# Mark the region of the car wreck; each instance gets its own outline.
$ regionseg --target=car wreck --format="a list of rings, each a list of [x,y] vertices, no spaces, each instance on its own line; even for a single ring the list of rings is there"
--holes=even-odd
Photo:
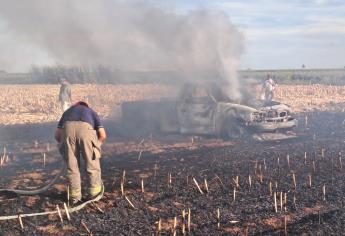
[[[269,103],[265,103],[262,101],[252,100],[242,104],[236,103],[223,94],[218,86],[188,84],[182,87],[177,99],[164,99],[160,101],[152,102],[145,101],[137,102],[129,102],[122,104],[122,121],[128,125],[147,125],[153,129],[165,134],[179,134],[209,136],[217,136],[227,140],[248,138],[260,141],[279,140],[297,137],[292,131],[298,124],[297,120],[291,115],[291,110],[288,105],[273,101]]]

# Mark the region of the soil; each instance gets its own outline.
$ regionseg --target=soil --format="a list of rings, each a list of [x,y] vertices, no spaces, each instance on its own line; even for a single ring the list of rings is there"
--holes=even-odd
[[[338,112],[328,112],[299,113],[298,139],[277,142],[260,143],[244,140],[228,142],[209,137],[186,137],[175,135],[163,136],[156,134],[138,137],[121,137],[115,132],[121,129],[115,124],[107,123],[108,128],[113,131],[103,148],[102,173],[105,189],[104,197],[94,206],[90,206],[71,214],[71,222],[64,216],[63,224],[57,215],[23,218],[23,230],[17,220],[0,221],[0,235],[89,235],[83,223],[93,235],[173,235],[174,217],[177,217],[176,235],[182,235],[183,224],[187,235],[342,235],[345,229],[342,223],[345,218],[344,206],[345,180],[344,122],[345,114]],[[36,136],[38,141],[28,135],[18,138],[5,140],[9,157],[0,170],[1,181],[0,188],[31,188],[44,185],[57,172],[62,161],[52,141],[44,135]],[[55,210],[57,204],[62,208],[66,198],[65,178],[63,175],[51,190],[37,196],[17,196],[13,194],[0,194],[0,216]],[[42,128],[42,134],[50,133],[56,124],[48,124]],[[191,212],[189,229],[188,216],[182,217],[182,210]],[[18,127],[5,127],[8,134],[16,131]],[[124,197],[121,193],[120,184],[124,175]],[[144,183],[144,194],[141,187],[142,179]],[[277,203],[277,212],[274,203],[275,195]],[[46,152],[46,162],[42,159]],[[160,221],[161,231],[157,230]]]

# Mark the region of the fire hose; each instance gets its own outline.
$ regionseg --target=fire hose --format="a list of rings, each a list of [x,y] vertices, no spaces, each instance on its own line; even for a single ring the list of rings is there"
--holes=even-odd
[[[48,182],[45,186],[38,188],[34,190],[30,190],[8,189],[0,189],[0,194],[3,192],[10,193],[14,193],[20,195],[36,195],[44,192],[48,190],[58,179],[63,173],[65,171],[66,167],[66,165],[64,161],[62,166],[60,170],[59,171],[52,180]],[[34,213],[29,213],[13,215],[5,216],[0,216],[0,221],[14,219],[18,219],[19,215],[21,217],[42,216],[43,215],[56,214],[60,213],[56,210],[54,211],[49,211]],[[104,191],[104,186],[102,182],[102,187],[101,191],[97,196],[92,199],[85,201],[78,205],[71,207],[67,209],[68,213],[70,213],[81,210],[83,208],[87,205],[94,202],[98,201],[103,197]],[[61,212],[65,212],[65,210],[61,210]]]

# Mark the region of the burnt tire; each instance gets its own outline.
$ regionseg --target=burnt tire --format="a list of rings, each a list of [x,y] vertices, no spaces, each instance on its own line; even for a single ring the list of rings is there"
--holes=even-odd
[[[225,140],[235,140],[245,138],[247,135],[246,127],[243,126],[240,122],[232,120],[226,120],[228,121],[224,122],[223,128],[221,134],[222,139]]]

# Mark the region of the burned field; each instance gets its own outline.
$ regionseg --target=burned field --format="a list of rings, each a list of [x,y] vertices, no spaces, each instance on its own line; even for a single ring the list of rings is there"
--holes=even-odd
[[[57,214],[45,216],[22,217],[22,227],[18,218],[0,222],[0,234],[7,235],[82,235],[174,235],[182,235],[184,230],[186,235],[299,235],[305,233],[310,235],[343,234],[344,229],[342,222],[345,216],[343,209],[343,197],[345,190],[344,114],[340,112],[318,111],[298,114],[299,124],[297,131],[299,138],[285,142],[256,143],[248,141],[226,142],[217,139],[174,136],[163,137],[155,134],[139,138],[119,137],[113,134],[105,145],[102,166],[105,193],[102,200],[71,214],[71,221],[67,220],[66,214],[62,214],[62,222]],[[25,137],[6,143],[8,158],[4,159],[0,170],[1,178],[0,188],[30,188],[43,185],[59,170],[61,160],[52,143],[47,147],[47,140],[42,138],[37,143]],[[55,186],[41,195],[31,196],[18,196],[11,194],[0,194],[0,216],[15,215],[55,210],[57,204],[62,209],[66,199],[65,178],[61,177]],[[46,127],[46,133],[55,129],[53,124]]]
[[[343,148],[344,118],[342,113],[318,113],[308,114],[308,126],[300,125],[300,139],[276,143],[253,143],[245,142],[233,143],[212,139],[191,140],[183,137],[176,137],[172,140],[152,138],[134,141],[116,141],[105,146],[105,156],[102,161],[103,167],[103,177],[106,191],[103,199],[94,206],[88,206],[80,211],[71,214],[71,222],[65,216],[62,224],[58,215],[23,218],[23,230],[18,219],[0,222],[1,233],[5,235],[18,234],[76,234],[88,234],[87,227],[93,235],[111,234],[128,235],[174,234],[174,220],[176,216],[176,234],[181,235],[184,228],[186,234],[196,235],[215,234],[251,235],[256,234],[271,235],[309,233],[309,234],[342,233],[344,181]],[[59,167],[59,158],[52,147],[45,160],[38,152],[44,153],[47,147],[45,143],[38,143],[37,148],[33,144],[22,147],[22,154],[15,156],[13,151],[1,168],[2,186],[13,187],[35,187],[52,177]],[[50,191],[38,196],[16,196],[8,194],[1,196],[1,216],[54,210],[58,204],[62,208],[66,197],[63,177]],[[16,150],[10,144],[9,149]],[[37,154],[31,154],[36,148]],[[123,194],[120,188],[123,182]]]

